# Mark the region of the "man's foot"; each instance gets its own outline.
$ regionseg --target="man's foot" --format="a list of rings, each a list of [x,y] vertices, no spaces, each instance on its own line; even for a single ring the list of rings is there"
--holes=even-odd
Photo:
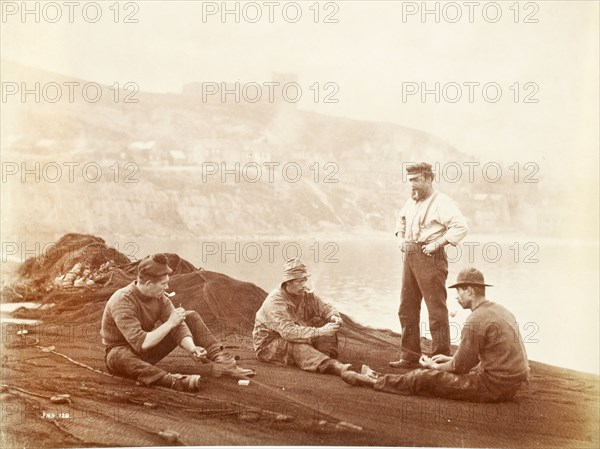
[[[228,353],[224,352],[219,352],[213,357],[212,375],[215,377],[227,376],[237,378],[253,377],[255,374],[255,370],[244,368],[237,366],[236,358]]]
[[[361,372],[362,375],[365,375],[374,379],[381,377],[381,373],[378,372],[373,370],[367,365],[362,365]]]
[[[411,370],[419,368],[419,365],[418,360],[399,359],[401,360],[389,362],[389,365],[394,368],[406,369]]]
[[[340,376],[350,368],[352,364],[344,364],[339,361],[335,359],[328,359],[321,363],[317,369],[318,372],[326,374],[334,374]]]
[[[354,386],[373,387],[376,382],[375,378],[365,374],[360,374],[354,371],[346,370],[341,376],[342,380],[347,383]]]
[[[191,375],[171,374],[169,380],[171,383],[170,387],[178,391],[195,392],[200,389],[200,385],[201,375]]]

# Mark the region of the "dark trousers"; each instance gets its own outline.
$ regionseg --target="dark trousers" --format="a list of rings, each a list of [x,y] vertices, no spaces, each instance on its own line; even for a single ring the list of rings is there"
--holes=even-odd
[[[448,372],[429,369],[418,369],[402,375],[394,374],[387,374],[377,380],[374,389],[394,394],[431,396],[457,400],[476,402],[497,402],[508,401],[512,398],[523,383],[522,381],[499,384],[493,384],[487,381],[482,373],[475,371],[463,374],[456,374]]]
[[[155,346],[148,349],[139,354],[135,352],[131,346],[118,346],[111,349],[107,352],[105,360],[107,367],[111,373],[134,379],[145,385],[149,385],[161,379],[165,375],[170,373],[154,365],[173,351],[180,344],[172,338],[171,334],[169,334]],[[198,313],[194,312],[188,315],[185,321],[192,334],[192,337],[195,344],[208,350],[218,344],[216,340]]]
[[[448,311],[446,303],[447,298],[446,283],[448,272],[448,263],[445,251],[441,248],[430,256],[423,254],[422,249],[423,244],[410,243],[404,245],[404,262],[399,317],[402,330],[402,346],[401,357],[410,361],[418,360],[421,354],[420,339],[420,317],[421,305],[423,298],[428,308],[430,329],[432,336],[432,348],[431,355],[439,354],[450,355],[450,341]]]
[[[332,358],[336,358],[338,353],[338,345],[337,334],[330,337],[316,337],[305,343],[290,342],[278,337],[256,354],[259,360],[270,363],[288,365],[294,365],[305,371],[316,372],[319,367],[323,362]]]

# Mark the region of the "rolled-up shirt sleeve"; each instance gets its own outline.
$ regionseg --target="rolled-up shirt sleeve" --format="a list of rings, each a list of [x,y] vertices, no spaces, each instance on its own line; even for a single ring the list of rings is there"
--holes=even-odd
[[[405,239],[406,225],[406,210],[408,201],[400,210],[397,216],[395,229],[394,234],[400,238]]]
[[[451,199],[448,198],[444,201],[439,201],[438,208],[440,221],[447,229],[443,236],[449,243],[455,246],[466,236],[469,230],[466,218],[462,214],[458,207]]]

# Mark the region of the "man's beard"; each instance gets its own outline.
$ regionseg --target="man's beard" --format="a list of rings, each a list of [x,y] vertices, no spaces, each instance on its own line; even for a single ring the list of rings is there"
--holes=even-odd
[[[411,195],[413,200],[418,201],[422,196],[421,191],[417,189],[413,189]]]

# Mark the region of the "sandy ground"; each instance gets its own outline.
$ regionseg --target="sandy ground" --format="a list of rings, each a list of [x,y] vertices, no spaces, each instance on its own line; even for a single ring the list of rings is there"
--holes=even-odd
[[[347,385],[337,376],[307,373],[292,367],[277,367],[264,364],[255,359],[247,336],[234,332],[224,332],[219,335],[230,350],[241,357],[240,365],[255,368],[257,374],[248,386],[239,386],[236,379],[203,377],[203,391],[193,394],[137,385],[132,381],[104,374],[103,349],[98,332],[103,303],[83,306],[80,315],[84,324],[66,324],[63,317],[45,318],[43,326],[30,326],[27,337],[16,335],[17,326],[4,324],[2,331],[2,421],[1,447],[6,448],[194,445],[352,445],[462,447],[600,447],[599,428],[599,376],[567,370],[532,362],[532,380],[511,402],[500,404],[479,404],[429,398],[393,395]],[[353,362],[358,369],[363,362],[382,372],[392,372],[386,362],[397,358],[398,334],[349,326],[342,332],[340,360]],[[160,364],[171,371],[186,373],[197,371],[197,365],[178,349]],[[59,394],[70,394],[70,402],[56,405],[49,398]],[[179,435],[170,440],[159,434],[167,429]],[[22,311],[21,316],[31,318],[44,312]],[[59,353],[99,371],[94,371],[69,361]],[[41,348],[51,346],[54,352],[44,352]]]

